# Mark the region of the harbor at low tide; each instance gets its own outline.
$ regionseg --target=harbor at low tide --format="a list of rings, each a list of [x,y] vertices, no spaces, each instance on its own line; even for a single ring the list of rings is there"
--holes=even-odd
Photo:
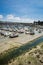
[[[16,27],[16,32],[12,31],[8,31],[7,29],[7,32],[5,28],[4,27],[1,31],[5,32],[3,33],[8,33],[13,34],[14,32],[14,34],[18,33],[18,37],[10,38],[9,39],[9,35],[4,36],[6,35],[1,35],[0,33],[0,53],[4,53],[3,52],[14,47],[17,48],[33,40],[41,36],[43,36],[43,33],[42,28],[40,34],[38,31],[40,30],[36,31],[34,27],[34,30],[32,27],[32,31],[33,30],[35,34],[34,35],[30,35],[30,31],[29,31],[31,27],[29,27],[29,28],[25,26],[26,27],[21,28],[23,27],[19,27],[19,31]],[[15,29],[14,28],[14,30],[15,30]],[[27,32],[27,33],[26,34],[26,32]]]
[[[14,57],[14,59],[18,57],[20,55],[26,52],[34,47],[36,47],[38,44],[43,42],[43,28],[41,28],[38,26],[39,27],[26,26],[21,25],[19,26],[14,27],[16,26],[12,27],[12,26],[7,27],[9,28],[5,27],[0,28],[0,63],[1,65],[6,64],[9,62],[10,62],[10,59],[11,61]],[[3,57],[3,58],[2,59],[2,57]],[[5,61],[4,62],[4,60],[5,60]]]

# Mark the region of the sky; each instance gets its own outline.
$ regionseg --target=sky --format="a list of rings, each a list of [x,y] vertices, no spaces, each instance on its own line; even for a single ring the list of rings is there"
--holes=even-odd
[[[35,20],[43,20],[43,0],[0,0],[0,20],[6,21],[17,22],[29,22],[29,23],[34,21]]]

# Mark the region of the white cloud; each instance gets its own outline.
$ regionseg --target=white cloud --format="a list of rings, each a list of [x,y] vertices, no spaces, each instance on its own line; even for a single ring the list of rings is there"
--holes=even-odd
[[[22,22],[26,22],[30,23],[34,21],[33,19],[27,18],[22,18]]]
[[[13,19],[17,20],[21,20],[20,17],[16,17]]]
[[[13,20],[14,18],[14,16],[10,14],[11,15],[7,15],[6,18],[8,20]]]
[[[24,16],[25,17],[18,17],[11,14],[8,14],[8,16],[7,14],[5,18],[4,16],[4,20],[3,17],[3,15],[0,15],[0,18],[2,18],[2,20],[6,21],[15,22],[22,22],[26,23],[26,22],[30,23],[34,21],[34,20]]]
[[[4,18],[3,17],[3,15],[0,15],[0,19]]]

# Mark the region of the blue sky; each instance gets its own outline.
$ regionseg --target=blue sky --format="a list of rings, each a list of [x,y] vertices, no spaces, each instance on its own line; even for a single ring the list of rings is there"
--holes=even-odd
[[[14,20],[19,22],[19,21],[25,21],[25,19],[28,20],[31,22],[31,20],[43,20],[43,0],[0,0],[0,20],[9,20],[9,18],[11,18],[11,20],[10,21],[14,21]],[[16,18],[18,19],[16,20]],[[22,20],[22,19],[24,19]],[[20,20],[18,21],[18,20]],[[9,18],[8,17],[9,17]],[[27,22],[28,22],[28,21]]]

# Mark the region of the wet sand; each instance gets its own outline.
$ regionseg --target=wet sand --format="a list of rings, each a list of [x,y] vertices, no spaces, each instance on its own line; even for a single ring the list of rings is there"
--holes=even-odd
[[[40,33],[33,35],[26,34],[22,33],[24,34],[19,34],[19,37],[13,38],[6,37],[0,36],[0,53],[1,53],[9,49],[14,47],[15,48],[19,47],[24,44],[26,44],[26,43],[31,41],[41,36],[43,36],[43,33]]]

